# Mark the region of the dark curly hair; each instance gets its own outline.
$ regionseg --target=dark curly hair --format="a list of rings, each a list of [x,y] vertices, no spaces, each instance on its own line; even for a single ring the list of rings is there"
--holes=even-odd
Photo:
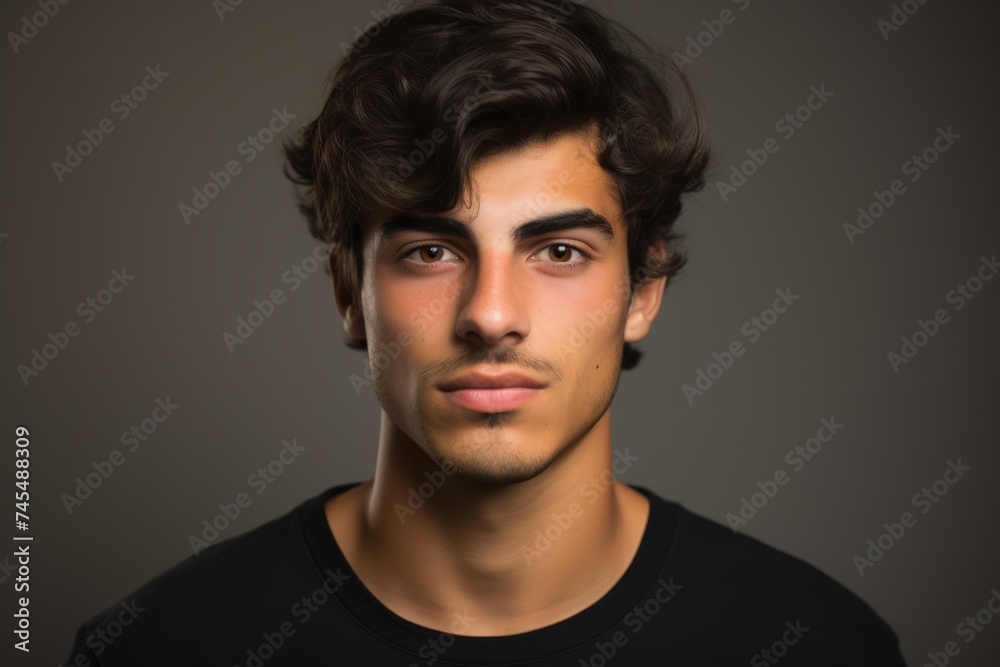
[[[681,196],[704,187],[710,155],[703,119],[689,80],[679,64],[657,53],[627,28],[586,6],[567,0],[443,0],[400,7],[392,0],[386,10],[351,44],[329,76],[330,93],[319,116],[283,146],[286,176],[299,186],[299,209],[307,218],[312,236],[329,243],[347,283],[357,294],[362,280],[361,229],[377,206],[399,211],[439,213],[456,207],[467,185],[470,168],[479,159],[565,133],[597,128],[598,163],[613,177],[627,224],[630,290],[641,280],[674,276],[688,261],[677,245],[684,236],[672,228],[682,209]],[[688,113],[677,107],[666,71],[674,73],[682,85]],[[642,354],[626,341],[623,351],[622,370],[634,368]],[[348,346],[366,350],[367,342],[348,339]]]

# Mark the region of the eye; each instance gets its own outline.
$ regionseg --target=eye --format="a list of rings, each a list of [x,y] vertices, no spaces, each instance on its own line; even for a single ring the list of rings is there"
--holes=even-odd
[[[546,245],[538,255],[545,255],[552,264],[559,265],[559,268],[569,268],[578,266],[589,261],[591,256],[576,246],[566,243],[559,242]],[[572,261],[574,251],[581,258],[576,261]]]
[[[560,269],[570,269],[579,267],[591,260],[590,255],[581,249],[569,243],[556,242],[543,247],[541,251],[532,256],[532,259],[541,256],[540,261]],[[396,260],[401,264],[406,264],[415,269],[429,269],[434,264],[442,263],[445,258],[444,252],[455,254],[442,245],[436,244],[427,244],[409,249]],[[578,257],[574,261],[574,251]]]
[[[557,263],[569,262],[572,258],[572,255],[574,248],[567,244],[560,243],[547,246],[549,253],[549,257],[554,259]]]
[[[451,252],[443,246],[431,244],[417,247],[412,249],[403,255],[402,259],[407,259],[414,255],[420,259],[414,260],[419,264],[428,264],[439,263],[443,256],[443,252]]]

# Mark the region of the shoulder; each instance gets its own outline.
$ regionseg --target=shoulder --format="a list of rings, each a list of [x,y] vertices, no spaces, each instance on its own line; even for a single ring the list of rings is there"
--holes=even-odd
[[[902,665],[898,639],[891,627],[859,596],[810,563],[748,535],[736,532],[716,522],[694,513],[676,503],[660,499],[673,517],[673,538],[666,568],[678,584],[688,584],[687,612],[702,618],[712,619],[718,630],[732,641],[762,648],[775,644],[800,643],[795,652],[800,659],[815,659],[817,664],[826,664],[834,655],[854,665]]]
[[[215,543],[183,560],[82,624],[77,632],[68,665],[124,664],[123,659],[149,658],[149,647],[171,645],[183,653],[186,638],[204,636],[209,629],[219,637],[239,635],[244,628],[267,627],[277,608],[287,614],[294,592],[315,587],[316,569],[304,544],[300,523],[302,509],[316,499],[309,499],[290,511],[243,534]],[[82,654],[89,662],[79,659]]]

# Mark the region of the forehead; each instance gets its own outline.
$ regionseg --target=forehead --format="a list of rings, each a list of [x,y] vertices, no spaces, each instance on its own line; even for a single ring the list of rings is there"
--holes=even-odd
[[[576,132],[545,140],[536,140],[524,146],[481,159],[470,168],[469,183],[457,206],[440,214],[468,224],[474,235],[492,229],[513,227],[524,221],[570,210],[590,209],[606,218],[615,228],[616,235],[624,226],[616,188],[612,177],[597,163],[595,136],[584,132]],[[380,223],[392,215],[411,212],[378,208],[366,225],[365,236],[368,240]]]

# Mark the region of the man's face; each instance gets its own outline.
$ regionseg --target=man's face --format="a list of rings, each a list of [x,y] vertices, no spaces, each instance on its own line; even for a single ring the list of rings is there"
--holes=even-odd
[[[392,423],[439,465],[449,460],[459,475],[489,483],[510,483],[532,479],[588,432],[609,408],[618,383],[629,305],[626,227],[610,176],[595,162],[591,138],[575,134],[478,162],[471,174],[475,197],[465,197],[458,207],[443,214],[418,218],[405,212],[380,211],[364,231],[364,267],[361,299],[362,321],[355,321],[355,330],[367,338],[376,394]],[[488,388],[482,378],[468,377],[478,372],[492,377],[508,372],[522,377],[502,380],[506,388]],[[630,324],[631,341],[642,337],[649,328]],[[540,222],[562,216],[562,224]],[[432,227],[427,218],[447,219]],[[389,225],[385,234],[378,231],[383,222]]]

